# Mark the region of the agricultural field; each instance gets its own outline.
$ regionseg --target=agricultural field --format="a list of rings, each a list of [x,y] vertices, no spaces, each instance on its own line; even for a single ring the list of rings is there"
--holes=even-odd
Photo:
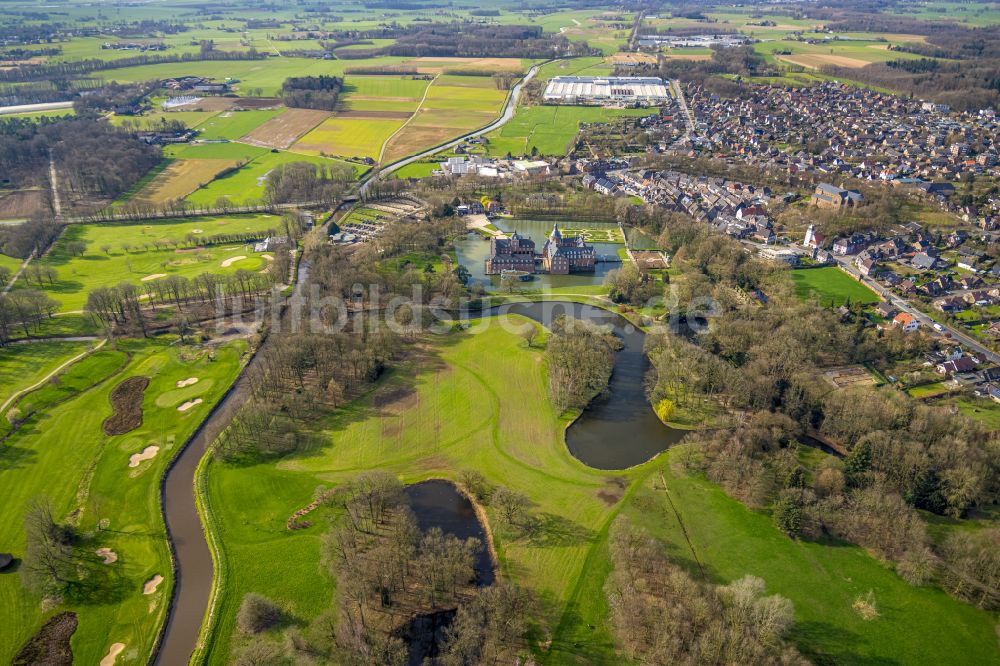
[[[821,268],[792,270],[791,275],[794,283],[796,295],[801,299],[816,298],[823,304],[833,307],[838,307],[848,302],[865,304],[878,303],[880,299],[871,289],[854,279],[836,266],[830,266]]]
[[[56,520],[71,522],[82,536],[78,544],[89,580],[84,592],[70,594],[60,602],[46,602],[24,589],[17,574],[0,576],[0,662],[7,664],[49,616],[66,609],[78,613],[79,625],[72,639],[74,662],[98,664],[116,642],[124,646],[117,663],[144,663],[149,661],[153,645],[164,620],[173,582],[169,551],[160,512],[158,486],[165,467],[236,376],[246,344],[239,341],[212,349],[179,346],[170,338],[157,341],[119,341],[114,349],[103,349],[67,367],[55,380],[18,401],[22,416],[34,412],[4,443],[4,465],[0,466],[0,487],[4,487],[4,501],[0,507],[0,544],[20,558],[25,554],[25,516],[32,501],[46,499]],[[101,425],[116,412],[109,399],[113,390],[132,378],[148,378],[149,384],[141,394],[141,420],[138,426],[120,434],[108,435]],[[58,360],[50,343],[31,343],[14,353],[0,352],[0,374],[9,375],[31,354],[48,367]],[[196,396],[203,400],[194,408],[180,412],[177,407]],[[178,390],[177,383],[197,376],[199,382]],[[76,352],[64,342],[58,359]]]
[[[216,112],[210,111],[164,111],[154,110],[139,116],[111,115],[109,119],[112,124],[143,131],[156,130],[164,124],[171,121],[179,122],[190,128],[197,128],[216,116]]]
[[[529,154],[535,147],[541,155],[564,155],[567,147],[577,135],[580,122],[592,123],[605,122],[617,117],[649,115],[650,109],[611,109],[599,107],[545,105],[547,106],[522,106],[518,108],[513,119],[500,129],[487,135],[489,154],[500,157],[509,153],[515,156]]]
[[[239,160],[213,159],[191,159],[187,160],[171,160],[167,166],[141,185],[136,194],[123,198],[128,201],[158,205],[171,201],[181,200],[197,189],[213,181],[220,173],[237,165]]]
[[[197,125],[199,140],[236,140],[250,133],[279,114],[281,110],[274,109],[270,110],[240,111],[224,111]]]
[[[97,287],[127,282],[135,284],[173,274],[190,277],[207,272],[222,274],[243,270],[260,271],[266,264],[265,260],[247,250],[244,244],[232,242],[209,246],[196,246],[197,238],[223,234],[253,233],[263,235],[280,227],[279,217],[271,215],[235,215],[222,217],[204,217],[181,220],[128,224],[107,223],[69,225],[50,252],[34,264],[57,271],[55,281],[43,280],[40,285],[23,277],[14,286],[40,289],[60,303],[60,311],[69,312],[83,309],[89,291]],[[86,244],[82,255],[76,255],[69,252],[78,241]]]
[[[936,588],[912,586],[862,550],[847,544],[791,540],[775,527],[769,514],[750,510],[701,477],[688,475],[679,462],[683,447],[670,452],[662,469],[670,495],[687,532],[682,531],[660,486],[658,474],[644,481],[623,514],[668,544],[672,558],[697,576],[692,549],[710,580],[731,581],[750,573],[765,580],[769,594],[777,593],[790,599],[795,606],[796,625],[789,638],[813,663],[988,663],[1000,660],[1000,651],[993,635],[994,617],[953,599]],[[584,616],[603,610],[603,597],[598,594],[604,581],[600,564],[588,570],[579,599]],[[854,600],[871,590],[881,612],[878,618],[866,621],[852,607]],[[582,633],[566,637],[562,647],[570,649],[570,640],[594,641]],[[649,515],[666,516],[664,520],[649,521]],[[591,624],[600,616],[589,615]]]
[[[364,172],[365,167],[319,156],[286,151],[273,152],[257,147],[250,148],[257,151],[255,156],[238,169],[230,172],[195,190],[185,200],[191,203],[208,207],[215,206],[223,196],[232,204],[240,205],[261,202],[265,195],[265,181],[268,173],[278,166],[294,162],[305,162],[317,165],[332,167],[351,167],[357,175]],[[222,144],[226,145],[243,145],[241,144]]]
[[[38,188],[17,190],[0,190],[0,220],[23,220],[47,209],[46,192]]]
[[[432,83],[420,108],[401,130],[389,140],[384,149],[384,162],[391,162],[406,156],[443,143],[448,140],[487,125],[499,116],[508,93],[497,89],[491,77],[473,76],[441,75]]]
[[[343,75],[345,69],[359,65],[360,61],[344,60],[322,60],[311,58],[281,57],[262,61],[194,61],[179,65],[175,63],[156,64],[101,71],[94,74],[105,80],[126,83],[168,78],[179,74],[178,70],[182,69],[184,74],[222,80],[228,77],[239,79],[240,83],[235,86],[236,93],[245,94],[250,90],[259,88],[261,96],[272,97],[278,93],[285,79],[296,76]],[[365,60],[364,65],[373,67],[399,64],[407,59],[397,57],[380,57]]]
[[[301,136],[330,116],[329,112],[320,110],[291,108],[273,117],[246,134],[241,140],[246,143],[272,149],[285,149],[289,147]]]

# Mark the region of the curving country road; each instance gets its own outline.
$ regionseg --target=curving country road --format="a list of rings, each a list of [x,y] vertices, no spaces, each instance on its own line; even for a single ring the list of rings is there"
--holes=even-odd
[[[246,370],[257,361],[255,356],[236,380],[230,389],[188,441],[166,472],[161,485],[162,507],[175,566],[175,581],[170,608],[155,659],[156,664],[166,666],[188,663],[198,644],[202,623],[209,605],[213,579],[213,561],[199,515],[193,486],[196,470],[209,445],[228,424],[248,395]],[[533,78],[543,62],[530,68],[527,74],[511,91],[502,114],[489,125],[465,134],[449,142],[387,165],[361,185],[358,192],[363,194],[373,180],[420,159],[455,146],[468,139],[496,130],[512,119],[524,84]],[[301,286],[308,281],[308,261],[303,259],[299,266],[295,295],[299,294]]]
[[[481,136],[500,128],[513,118],[524,85],[534,77],[541,66],[560,59],[555,59],[533,65],[519,83],[515,85],[507,99],[503,112],[498,118],[488,125],[460,136],[448,142],[396,161],[384,166],[375,174],[363,183],[359,189],[359,194],[364,194],[372,182],[385,175],[392,173],[401,168],[424,158],[454,147],[471,138]]]

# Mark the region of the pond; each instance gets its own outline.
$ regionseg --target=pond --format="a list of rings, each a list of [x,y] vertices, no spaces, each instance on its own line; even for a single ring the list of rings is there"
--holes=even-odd
[[[457,489],[453,483],[443,480],[430,480],[405,487],[404,491],[421,531],[425,532],[434,527],[440,528],[444,533],[453,535],[463,540],[471,538],[480,541],[481,547],[475,563],[476,581],[477,586],[489,586],[495,581],[495,571],[487,546],[487,537],[484,527],[480,522],[471,501]],[[456,614],[456,609],[444,609],[434,612],[418,615],[409,622],[401,635],[409,648],[408,662],[409,666],[420,666],[426,659],[438,656],[439,647],[444,641],[445,631],[452,623]]]
[[[458,263],[466,267],[471,275],[470,283],[480,283],[489,291],[500,291],[500,276],[496,275],[490,276],[485,274],[485,263],[490,251],[490,242],[477,233],[470,233],[463,238],[455,241]],[[608,272],[621,267],[621,263],[597,263],[595,272],[566,275],[551,275],[541,274],[535,275],[533,280],[522,285],[524,289],[533,290],[594,285],[601,285]],[[536,246],[536,252],[540,252],[553,227],[554,221],[514,220],[501,218],[492,220],[493,225],[508,234],[516,231],[521,235],[532,239]],[[594,243],[597,255],[616,257],[620,248],[624,248],[623,244],[603,243]],[[616,229],[618,225],[611,223],[595,223],[588,222],[585,227],[597,229]],[[567,221],[558,221],[560,227],[571,227],[574,223]]]
[[[687,432],[665,426],[655,414],[645,395],[644,379],[650,365],[644,350],[645,333],[619,315],[597,307],[569,302],[512,303],[493,310],[492,315],[507,312],[529,317],[547,327],[562,314],[610,327],[625,346],[616,353],[614,366],[607,392],[593,401],[566,431],[566,443],[571,454],[586,465],[603,470],[620,470],[644,463],[682,439]]]

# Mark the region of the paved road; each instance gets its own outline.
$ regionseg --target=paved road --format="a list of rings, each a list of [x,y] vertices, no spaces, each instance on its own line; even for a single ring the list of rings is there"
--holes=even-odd
[[[951,337],[974,351],[981,352],[993,363],[1000,363],[1000,355],[986,347],[980,342],[968,335],[946,324],[940,324],[922,312],[903,298],[892,293],[881,285],[860,273],[852,264],[853,257],[848,256],[844,257],[836,256],[835,258],[840,268],[873,290],[877,294],[897,308],[912,315],[919,323],[930,331],[936,331],[935,324],[940,325]]]
[[[546,63],[540,63],[531,67],[523,79],[513,88],[508,98],[502,114],[494,121],[486,126],[463,135],[449,142],[402,159],[387,165],[379,170],[377,174],[365,181],[359,188],[359,194],[363,195],[368,189],[373,181],[385,175],[392,173],[405,166],[435,154],[454,147],[471,138],[481,136],[500,128],[513,118],[521,92],[525,84],[535,76],[539,68]]]

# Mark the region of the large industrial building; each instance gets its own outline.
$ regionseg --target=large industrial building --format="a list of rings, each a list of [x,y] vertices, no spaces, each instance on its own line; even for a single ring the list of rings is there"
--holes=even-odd
[[[557,76],[549,81],[544,94],[544,101],[552,103],[587,105],[623,104],[658,105],[669,101],[671,97],[667,86],[663,79],[655,77],[598,77],[576,76]]]

